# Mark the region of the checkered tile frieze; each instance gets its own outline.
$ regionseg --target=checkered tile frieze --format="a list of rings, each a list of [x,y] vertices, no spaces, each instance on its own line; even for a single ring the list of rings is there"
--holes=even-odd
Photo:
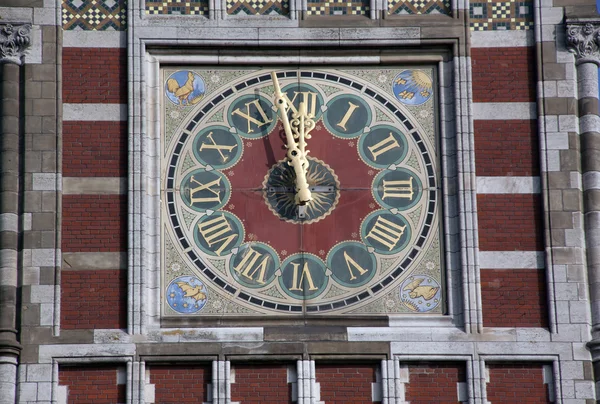
[[[154,1],[146,0],[145,4],[146,12],[147,14],[156,15],[204,15],[208,16],[209,12],[208,0],[176,0]]]
[[[289,12],[289,4],[288,0],[275,1],[267,0],[226,0],[227,14],[232,15],[287,15]]]
[[[388,0],[388,14],[402,15],[405,14],[438,14],[449,15],[451,11],[449,0]]]
[[[489,1],[485,2],[470,3],[470,30],[475,31],[502,30],[527,30],[532,28],[533,24],[533,2],[529,1]]]
[[[62,23],[63,29],[68,30],[82,29],[83,30],[115,30],[119,31],[127,29],[127,5],[126,0],[63,0],[62,5]]]
[[[369,1],[354,1],[332,0],[327,1],[309,1],[307,5],[307,13],[309,16],[322,15],[332,16],[333,15],[366,15],[370,12]]]

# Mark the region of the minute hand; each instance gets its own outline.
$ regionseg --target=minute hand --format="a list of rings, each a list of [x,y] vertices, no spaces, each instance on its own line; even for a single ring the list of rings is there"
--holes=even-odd
[[[286,137],[288,163],[294,168],[295,174],[296,195],[295,200],[297,204],[303,205],[312,200],[312,198],[306,178],[305,165],[307,161],[302,150],[298,146],[294,138],[287,114],[288,104],[286,99],[281,91],[279,83],[275,72],[272,72],[271,74],[275,90],[275,102],[279,110],[281,119]]]

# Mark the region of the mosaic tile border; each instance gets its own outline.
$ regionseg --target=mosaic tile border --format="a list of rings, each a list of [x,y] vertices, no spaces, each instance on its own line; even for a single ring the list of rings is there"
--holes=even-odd
[[[208,0],[177,0],[155,1],[151,1],[147,0],[145,3],[146,14],[155,15],[194,15],[209,16],[209,7]]]
[[[512,1],[492,1],[471,3],[469,11],[470,19],[470,30],[475,31],[514,30],[527,30],[532,29],[534,23],[533,18],[533,1]]]
[[[62,26],[64,30],[73,30],[77,29],[88,30],[111,30],[122,31],[127,29],[127,4],[126,0],[62,0]]]
[[[232,15],[289,15],[289,1],[287,0],[276,1],[266,0],[226,0],[226,4],[227,14]]]
[[[362,0],[357,1],[331,0],[326,1],[310,1],[307,5],[307,15],[311,16],[322,15],[334,16],[341,15],[368,15],[370,12],[370,2]]]
[[[446,0],[388,0],[388,14],[393,15],[427,14],[434,14],[451,15],[451,8],[450,1]]]

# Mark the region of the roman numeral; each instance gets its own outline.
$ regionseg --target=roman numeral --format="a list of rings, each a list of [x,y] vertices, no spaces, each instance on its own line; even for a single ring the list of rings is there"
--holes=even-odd
[[[298,109],[295,107],[294,103],[299,94],[302,94],[302,101],[307,107],[308,112],[309,116],[315,117],[316,115],[317,97],[317,93],[308,91],[304,92],[294,92],[294,96],[291,101],[286,93],[283,95],[287,102],[288,106],[294,113],[298,113]]]
[[[300,277],[298,277],[298,273],[300,264],[291,262],[291,264],[294,268],[293,270],[292,287],[288,290],[293,291],[291,290],[300,291],[304,291],[303,286],[304,280],[306,276],[306,278],[310,291],[319,290],[314,284],[310,270],[307,262],[305,262],[301,271]]]
[[[399,143],[397,141],[391,131],[389,136],[372,146],[369,146],[368,148],[372,155],[375,162],[378,156],[385,153],[390,150],[400,147]]]
[[[347,130],[346,126],[345,126],[352,115],[357,108],[359,108],[359,105],[354,104],[348,101],[349,107],[346,113],[342,119],[336,126],[342,127],[341,128],[345,131]]]
[[[236,146],[237,148],[237,144],[233,145],[220,145],[215,142],[212,136],[214,132],[210,132],[207,136],[207,137],[212,143],[213,144],[209,144],[202,142],[201,147],[200,145],[199,151],[203,151],[205,149],[210,149],[217,150],[218,152],[221,156],[224,162],[227,161],[227,160],[229,156],[225,156],[222,151],[223,150],[227,151],[229,154]]]
[[[259,99],[246,103],[246,111],[245,113],[240,110],[240,108],[235,109],[231,114],[232,115],[236,114],[243,118],[247,120],[247,133],[251,133],[255,131],[250,124],[255,124],[258,128],[269,123],[273,121],[267,118],[268,117],[260,104]],[[253,111],[257,111],[262,119],[262,121],[257,119],[250,115]],[[250,107],[253,106],[253,108]]]
[[[364,269],[345,251],[344,251],[343,255],[347,265],[349,273],[350,273],[350,280],[352,280],[356,279],[356,277],[353,272],[352,268],[354,268],[358,271],[360,276],[361,276],[368,272],[368,269]]]
[[[386,246],[391,251],[397,244],[404,233],[406,225],[402,226],[397,224],[382,217],[378,216],[375,224],[366,236],[366,238],[370,238]]]
[[[210,248],[217,243],[222,243],[220,247],[214,252],[220,256],[224,249],[239,236],[234,232],[223,213],[220,216],[210,219],[198,224],[198,229],[201,235],[206,241]]]
[[[400,198],[412,200],[414,194],[413,187],[413,177],[411,177],[407,180],[397,180],[389,181],[383,180],[383,194],[382,199],[389,198]]]
[[[220,202],[220,189],[215,190],[211,187],[218,187],[220,183],[221,179],[220,177],[206,184],[203,184],[198,181],[191,175],[190,182],[190,186],[189,191],[191,204],[199,203],[214,202]],[[204,190],[209,190],[214,196],[204,197],[195,197],[194,195]],[[198,184],[198,187],[192,188],[191,183]]]
[[[242,260],[234,269],[237,272],[241,275],[260,284],[265,284],[265,276],[269,261],[271,259],[270,255],[266,255],[258,265],[257,263],[264,255],[250,247],[246,251]],[[254,276],[258,271],[258,275],[255,280]]]

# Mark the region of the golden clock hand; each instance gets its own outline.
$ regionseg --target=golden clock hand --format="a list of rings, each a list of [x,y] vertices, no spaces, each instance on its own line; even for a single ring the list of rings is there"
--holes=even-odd
[[[284,129],[286,135],[288,164],[293,167],[296,175],[295,183],[296,187],[296,193],[295,200],[296,204],[303,205],[312,200],[312,198],[306,178],[306,171],[308,163],[304,154],[299,147],[294,138],[287,114],[288,105],[286,99],[281,91],[279,83],[275,72],[272,72],[271,74],[275,90],[275,96],[274,101],[279,110]],[[303,148],[305,144],[303,140]]]

